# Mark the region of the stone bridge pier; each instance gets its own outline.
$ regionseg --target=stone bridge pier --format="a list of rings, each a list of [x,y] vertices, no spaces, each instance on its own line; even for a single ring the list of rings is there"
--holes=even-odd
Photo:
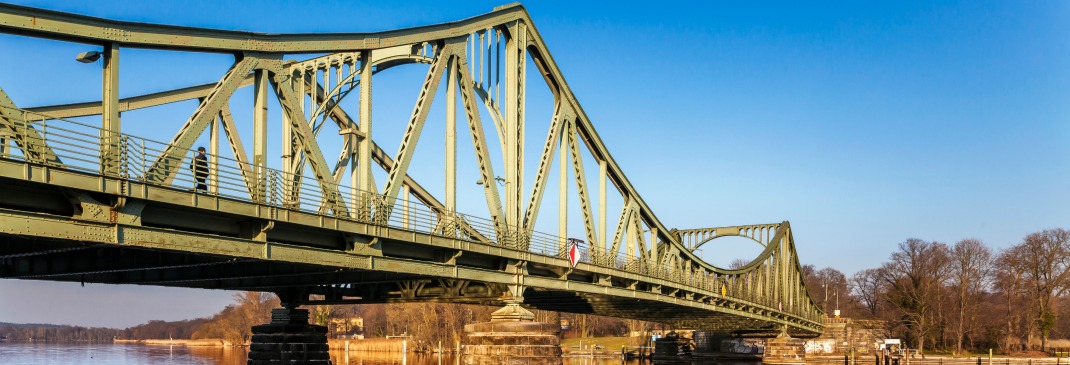
[[[325,326],[312,325],[308,323],[309,315],[307,310],[291,308],[272,309],[272,322],[252,327],[253,334],[248,357],[247,365],[331,365],[328,349],[327,337],[327,330]]]
[[[302,309],[297,309],[297,301],[292,300],[295,293],[277,293],[279,297],[284,299],[283,308],[273,309],[271,323],[259,325],[251,327],[253,333],[249,351],[247,365],[330,365],[329,346],[327,342],[327,327],[309,324],[309,311]]]
[[[523,301],[523,285],[510,285],[511,299],[506,301],[506,306],[492,313],[490,322],[470,324],[465,326],[466,340],[461,352],[461,363],[467,365],[529,364],[532,365],[562,365],[560,342],[560,323],[534,322],[534,314],[520,305]],[[521,276],[518,281],[523,280]]]
[[[510,303],[493,313],[490,322],[471,324],[465,326],[467,341],[462,350],[462,363],[466,365],[528,364],[535,365],[562,365],[560,342],[560,324],[554,323],[535,322],[533,314],[516,303]]]
[[[773,338],[767,339],[762,361],[765,364],[804,364],[806,356],[804,339],[791,337],[787,331],[786,325],[777,337]]]

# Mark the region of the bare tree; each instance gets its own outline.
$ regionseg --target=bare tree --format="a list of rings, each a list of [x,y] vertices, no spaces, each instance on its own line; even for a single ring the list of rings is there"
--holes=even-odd
[[[1053,298],[1064,295],[1070,287],[1067,282],[1070,278],[1070,231],[1062,229],[1052,229],[1030,234],[1023,241],[1006,252],[1015,256],[1018,267],[1024,275],[1025,282],[1030,291],[1033,301],[1033,320],[1040,335],[1041,339],[1040,349],[1045,351],[1048,338],[1052,329],[1056,325],[1057,313],[1053,308]]]
[[[1029,308],[1027,294],[1023,260],[1019,252],[1020,248],[1016,246],[1005,250],[998,257],[999,264],[996,268],[993,282],[993,286],[1000,298],[1003,317],[1002,329],[1000,331],[1002,335],[998,345],[1006,351],[1016,350],[1016,343],[1027,344],[1029,333],[1032,333],[1035,322],[1024,320],[1025,315],[1022,308]]]
[[[880,276],[879,269],[870,268],[858,272],[853,275],[850,281],[850,291],[853,297],[857,298],[862,304],[870,318],[875,318],[878,314],[878,307],[882,299],[884,292]]]
[[[808,279],[812,277],[813,277],[817,270],[815,266],[811,264],[803,264],[801,267],[801,272],[803,276],[805,281],[810,282]]]
[[[965,239],[956,243],[952,250],[952,263],[951,284],[956,292],[957,318],[956,339],[956,354],[962,354],[962,345],[965,334],[973,329],[972,324],[967,328],[968,323],[972,323],[976,321],[967,320],[975,316],[979,297],[983,292],[988,283],[991,274],[992,264],[992,252],[978,239]]]
[[[328,327],[329,328],[331,320],[335,314],[335,307],[331,305],[312,305],[309,309],[312,319],[316,324],[316,325]]]
[[[234,293],[233,297],[235,302],[233,315],[226,321],[230,323],[228,333],[230,333],[229,339],[238,344],[243,344],[247,342],[251,339],[253,326],[270,322],[270,315],[272,300],[276,298],[274,294],[264,292],[248,291]]]
[[[919,352],[924,354],[925,340],[933,328],[933,309],[949,273],[949,250],[946,244],[938,242],[929,242],[912,238],[899,244],[899,250],[892,254],[889,262],[885,263],[879,272],[882,280],[888,287],[887,299],[900,311],[902,322],[915,337]]]
[[[650,332],[654,327],[656,323],[632,319],[625,319],[624,322],[630,338],[629,343],[631,345],[643,345],[650,336]]]
[[[825,313],[833,313],[833,310],[840,309],[840,302],[847,303],[849,294],[848,281],[845,274],[836,269],[827,267],[817,271],[813,275],[812,282],[808,282],[807,285],[814,297]]]
[[[245,314],[249,322],[253,325],[265,324],[271,322],[271,310],[279,305],[279,299],[274,293],[264,292],[247,291],[238,293],[234,295],[235,301],[239,306],[245,309]]]
[[[376,304],[374,305],[361,305],[361,314],[364,319],[365,329],[365,333],[373,337],[380,337],[393,334],[389,325],[390,321],[386,311],[386,304]]]
[[[403,303],[389,303],[383,305],[387,321],[386,326],[388,335],[400,335],[409,334],[412,326],[412,320],[414,319],[410,314],[410,306]]]
[[[739,269],[747,265],[750,261],[738,258],[730,262],[729,267],[732,270]]]

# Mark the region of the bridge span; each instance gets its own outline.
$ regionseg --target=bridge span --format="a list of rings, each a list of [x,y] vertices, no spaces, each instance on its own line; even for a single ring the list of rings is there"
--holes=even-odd
[[[0,75],[0,278],[276,292],[288,304],[321,304],[435,301],[492,305],[519,303],[531,308],[622,317],[725,332],[777,334],[783,330],[798,338],[818,335],[825,318],[804,285],[789,222],[683,230],[666,228],[618,166],[574,95],[526,11],[520,5],[502,6],[487,14],[451,23],[374,33],[320,34],[265,34],[114,21],[0,3],[0,32],[45,42],[77,42],[95,50],[78,56],[81,61],[103,63],[102,84],[70,86],[100,88],[102,101],[32,107],[18,104],[19,95],[6,92]],[[235,55],[234,63],[220,72],[218,82],[119,98],[120,58],[126,48]],[[372,119],[372,85],[386,73],[411,66],[427,69],[400,141],[373,134],[372,126],[392,122]],[[702,261],[693,251],[711,239],[744,236],[765,247],[763,252],[743,267],[727,270]],[[148,121],[121,118],[123,113],[191,100],[197,107],[173,120],[153,121],[155,130],[172,130],[170,141],[159,141],[125,132],[122,126]],[[422,153],[445,171],[432,190],[410,170],[425,124],[444,122],[443,153]],[[549,130],[535,130],[526,119],[528,88],[545,87],[553,99]],[[206,136],[209,142],[204,172],[198,172],[195,144]],[[482,200],[483,211],[458,213],[459,200]],[[459,171],[474,171],[479,186],[458,186]],[[458,159],[458,142],[470,141],[472,163]],[[557,233],[539,232],[536,221],[556,218]],[[621,201],[615,228],[608,231],[608,207]],[[281,153],[269,154],[268,135],[282,135]],[[251,88],[253,102],[247,106],[232,96],[242,88]],[[581,239],[569,239],[569,220],[582,221]],[[436,96],[445,102],[445,115],[429,119]],[[252,108],[250,121],[232,115],[232,105]],[[525,160],[538,156],[533,175],[525,173]],[[278,118],[269,118],[268,105],[281,108]]]

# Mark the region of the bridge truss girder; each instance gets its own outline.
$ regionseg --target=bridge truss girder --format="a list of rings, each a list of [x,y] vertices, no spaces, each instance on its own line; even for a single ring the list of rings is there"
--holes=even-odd
[[[284,291],[293,288],[308,288],[306,294],[321,294],[324,299],[308,303],[370,303],[435,301],[496,305],[510,299],[507,288],[516,281],[516,264],[524,268],[525,303],[535,308],[650,319],[680,326],[703,324],[704,328],[737,326],[740,331],[787,324],[798,337],[817,333],[814,322],[786,314],[773,307],[718,293],[717,282],[700,283],[629,274],[584,263],[573,269],[563,256],[546,257],[485,243],[415,234],[410,231],[344,221],[322,221],[310,213],[280,211],[269,234],[259,235],[261,217],[273,215],[256,204],[214,199],[200,200],[195,194],[146,185],[131,185],[122,207],[98,206],[100,214],[75,214],[74,204],[63,205],[70,189],[40,183],[24,182],[9,185],[7,191],[26,200],[4,199],[9,208],[0,209],[0,277],[7,278],[102,283],[119,283],[234,290]],[[464,295],[447,295],[442,281],[468,282]],[[87,183],[100,182],[92,176],[69,176],[53,170],[52,178],[60,182],[82,179]],[[420,295],[401,296],[402,286],[424,281]],[[82,206],[93,206],[109,194],[84,193]],[[363,243],[378,239],[381,251],[368,254]],[[54,202],[48,212],[34,213],[25,209],[41,209],[48,200]],[[203,215],[197,207],[216,206],[218,213]],[[157,201],[177,201],[174,196],[189,198],[186,204],[165,204]],[[9,161],[0,161],[0,173],[11,172]],[[749,318],[763,323],[760,327],[734,318]],[[732,295],[745,290],[728,282]],[[630,310],[636,308],[659,308],[651,312]],[[48,175],[43,171],[31,169],[34,176]],[[339,232],[347,232],[357,237],[347,238]],[[158,196],[149,201],[141,196]]]
[[[660,222],[615,162],[559,70],[525,10],[517,5],[501,7],[489,14],[442,25],[367,34],[274,35],[128,23],[0,4],[0,32],[103,45],[105,72],[101,102],[19,109],[0,89],[0,127],[22,155],[10,155],[8,140],[0,141],[0,180],[28,195],[10,197],[0,208],[0,220],[33,222],[31,227],[2,226],[0,235],[25,236],[142,250],[134,261],[100,261],[101,266],[78,267],[71,261],[50,262],[52,254],[13,256],[5,260],[4,276],[42,279],[84,277],[104,281],[236,289],[273,288],[306,284],[292,274],[271,282],[275,265],[329,283],[328,267],[344,272],[378,271],[419,276],[398,283],[450,280],[478,283],[464,286],[504,301],[530,296],[534,307],[540,298],[576,291],[584,298],[566,307],[571,311],[638,316],[613,298],[632,298],[677,309],[697,308],[695,318],[727,316],[783,324],[802,332],[816,332],[822,325],[821,314],[803,285],[789,224],[763,225],[765,252],[741,270],[724,270],[701,261],[684,238],[704,233],[669,230]],[[118,99],[119,47],[236,54],[236,62],[216,83]],[[395,156],[388,156],[372,139],[371,92],[374,75],[402,63],[430,64]],[[444,203],[429,193],[407,173],[441,79],[446,79],[447,143]],[[153,152],[142,146],[140,156],[119,124],[119,112],[193,99],[200,104],[168,144]],[[455,95],[460,94],[486,197],[488,225],[456,212]],[[59,143],[36,129],[84,115],[101,115],[99,170],[87,172],[64,164],[49,143]],[[554,99],[554,111],[531,190],[525,190],[525,143],[533,133],[525,122],[528,59],[537,67]],[[211,196],[188,192],[175,182],[194,142],[207,128],[211,136]],[[574,269],[565,262],[570,173],[578,197],[588,258]],[[238,88],[254,87],[253,159],[248,158],[229,110],[229,98]],[[542,235],[534,231],[554,159],[559,164],[558,237]],[[284,141],[281,171],[267,168],[267,99],[273,96],[284,111],[280,125]],[[337,127],[344,146],[336,163],[330,165],[316,139],[329,121]],[[612,187],[624,202],[615,234],[607,235],[607,193]],[[234,160],[216,159],[220,129],[233,150]],[[145,280],[175,268],[190,276],[173,282]],[[355,119],[340,106],[343,97],[352,94],[359,99]],[[228,173],[237,175],[236,192],[227,194],[218,182]],[[411,216],[410,195],[429,208],[426,217]],[[373,161],[388,173],[380,188],[372,180]],[[503,192],[499,192],[493,159],[503,160]],[[300,61],[283,61],[283,57],[311,53],[328,54]],[[489,115],[496,133],[484,133],[480,113]],[[588,177],[584,159],[598,163],[598,177]],[[344,290],[333,286],[323,290],[340,299]],[[415,219],[433,220],[431,227],[417,228]],[[352,179],[348,188],[340,185],[347,168]],[[347,276],[348,284],[358,288],[363,278]],[[26,253],[17,245],[8,245],[12,256]],[[37,245],[36,241],[10,238],[21,244]],[[63,201],[77,201],[75,208],[63,207]],[[241,269],[260,274],[239,276]],[[140,158],[144,172],[132,165]],[[194,217],[209,211],[208,220]]]

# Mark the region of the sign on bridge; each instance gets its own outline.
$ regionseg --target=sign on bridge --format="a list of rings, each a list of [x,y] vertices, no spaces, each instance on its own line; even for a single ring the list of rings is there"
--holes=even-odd
[[[575,267],[579,260],[581,254],[579,250],[578,243],[582,243],[583,241],[575,239],[569,239],[569,245],[567,249],[567,253],[568,257],[571,267]]]

